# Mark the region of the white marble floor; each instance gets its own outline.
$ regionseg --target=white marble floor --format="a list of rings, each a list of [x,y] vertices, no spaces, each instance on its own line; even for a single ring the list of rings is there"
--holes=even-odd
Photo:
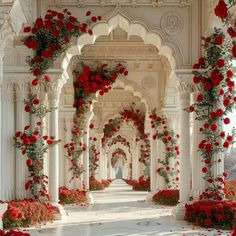
[[[167,207],[159,206],[143,201],[147,195],[147,192],[136,192],[131,190],[131,187],[126,184],[121,180],[115,180],[106,190],[93,192],[92,193],[96,204],[87,207],[71,206],[65,207],[67,214],[61,222],[56,222],[37,228],[31,228],[30,232],[32,236],[54,236],[52,235],[61,236],[148,236],[152,235],[159,236],[182,236],[207,235],[211,236],[222,235],[229,235],[227,231],[222,231],[202,229],[189,225],[183,221],[176,221],[171,215],[172,207]]]

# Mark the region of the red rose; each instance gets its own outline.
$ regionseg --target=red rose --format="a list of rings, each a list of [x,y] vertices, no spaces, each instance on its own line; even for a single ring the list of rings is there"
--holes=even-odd
[[[62,28],[64,24],[63,25],[63,21],[59,20],[56,21],[56,25],[58,28]]]
[[[228,148],[229,146],[229,142],[227,141],[226,140],[223,144],[224,149],[225,148]]]
[[[220,88],[218,92],[219,94],[220,95],[224,95],[224,91],[221,87],[221,90]]]
[[[197,63],[193,65],[193,69],[199,69],[200,67],[201,66]]]
[[[39,132],[40,131],[36,130],[32,133],[37,136],[39,133]]]
[[[31,83],[34,87],[35,86],[38,84],[38,78],[36,78],[32,80]]]
[[[99,16],[97,18],[100,22],[102,18],[103,17]]]
[[[226,18],[228,15],[228,10],[227,5],[224,0],[219,0],[219,1],[214,10],[216,16],[222,19]]]
[[[215,124],[211,124],[210,128],[212,132],[213,131],[216,131],[217,129],[217,125]]]
[[[92,12],[88,11],[86,12],[86,16],[88,16],[92,14],[90,13]]]
[[[15,133],[15,137],[20,137],[21,133],[22,132],[18,131]]]
[[[152,138],[153,138],[154,141],[157,137],[157,135],[155,133]]]
[[[50,78],[49,75],[46,74],[44,77],[44,79],[46,82],[50,82]]]
[[[25,190],[28,190],[29,186],[29,182],[26,182],[25,185]]]
[[[230,123],[230,119],[227,117],[223,119],[224,124],[229,124]]]
[[[211,112],[210,114],[210,118],[213,119],[215,119],[217,116],[215,112]]]
[[[219,107],[216,111],[217,116],[222,116],[223,114],[223,110],[220,108]]]
[[[32,143],[36,142],[37,139],[36,136],[35,137],[34,135],[30,137],[30,142]]]
[[[93,33],[91,29],[89,29],[88,32],[89,35],[92,35]]]
[[[47,134],[46,136],[45,134],[43,137],[44,140],[47,140],[48,138]]]
[[[52,27],[52,23],[48,20],[46,20],[45,23],[45,27],[46,29],[50,29]]]
[[[128,75],[128,71],[125,71],[124,74],[124,76],[127,76]]]
[[[216,61],[216,65],[221,68],[222,67],[224,67],[225,63],[224,59],[219,59]]]
[[[49,145],[51,145],[55,142],[53,140],[49,139],[48,138],[47,143]]]
[[[62,19],[61,20],[64,18],[64,14],[60,12],[58,13],[57,14],[58,19]]]
[[[189,112],[193,112],[194,111],[194,107],[192,106],[191,105],[188,109]]]
[[[210,145],[209,143],[205,145],[205,151],[208,153],[212,152],[211,151],[211,143]]]
[[[25,106],[25,110],[26,112],[30,112],[31,108],[31,106],[27,104]]]
[[[51,33],[54,37],[58,37],[59,35],[59,31],[55,29],[53,29],[52,28]]]
[[[42,51],[42,57],[47,58],[51,57],[52,55],[52,51],[50,49],[46,49]]]
[[[35,76],[39,75],[41,72],[41,70],[37,68],[35,69],[33,69],[32,72]]]
[[[227,96],[223,101],[223,105],[225,106],[229,106],[230,104],[230,100]]]
[[[31,31],[31,27],[24,27],[24,32],[27,33]]]
[[[29,166],[33,165],[32,164],[32,160],[31,159],[27,159],[26,161],[26,165]]]
[[[225,136],[225,132],[221,131],[223,132],[219,132],[221,133],[219,134],[221,138],[224,138]]]
[[[39,29],[43,27],[43,22],[42,18],[37,18],[35,22],[35,27]]]
[[[34,100],[33,98],[33,103],[34,105],[38,105],[40,102],[41,101],[37,98],[35,98]]]
[[[29,48],[34,49],[38,48],[37,47],[37,42],[33,39],[30,37],[28,38],[26,38],[24,42],[24,45]]]
[[[195,99],[199,102],[201,102],[203,99],[203,95],[202,94],[198,94],[197,98]]]
[[[200,57],[198,61],[198,62],[200,65],[204,65],[205,63],[205,58],[204,57]]]
[[[229,27],[227,31],[229,35],[233,38],[234,37],[236,37],[236,31],[234,31],[233,27]]]
[[[227,172],[223,172],[223,176],[226,177],[228,176]]]
[[[92,22],[96,22],[97,21],[97,17],[93,16],[92,15],[91,20]]]
[[[231,135],[228,135],[227,137],[227,141],[231,142],[233,139]]]
[[[217,45],[221,45],[223,42],[223,37],[220,35],[219,35],[215,37],[215,44]]]
[[[205,160],[205,164],[210,164],[211,163],[211,159],[210,158],[206,158]]]
[[[74,27],[72,23],[71,22],[67,22],[66,25],[66,29],[68,30],[72,30]]]
[[[232,48],[232,56],[235,57],[236,57],[236,44],[234,44]]]
[[[202,170],[203,173],[207,173],[208,169],[205,167],[203,167]]]
[[[93,129],[94,128],[94,124],[91,123],[89,126],[90,129]]]

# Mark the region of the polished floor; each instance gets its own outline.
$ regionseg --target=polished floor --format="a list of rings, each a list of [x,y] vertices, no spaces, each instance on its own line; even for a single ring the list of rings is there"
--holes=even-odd
[[[138,192],[132,191],[130,186],[129,186],[121,180],[115,180],[107,189],[100,191],[92,192],[95,201],[94,205],[84,207],[78,206],[69,206],[65,207],[67,214],[61,222],[57,222],[36,228],[29,229],[32,236],[54,236],[133,236],[182,236],[207,235],[211,236],[222,235],[229,235],[229,233],[218,230],[207,230],[192,226],[183,221],[176,221],[171,215],[172,207],[167,207],[159,206],[143,201],[147,195],[147,192]]]

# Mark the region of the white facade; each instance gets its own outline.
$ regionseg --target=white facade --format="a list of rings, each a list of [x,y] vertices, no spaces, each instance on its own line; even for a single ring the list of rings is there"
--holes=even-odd
[[[87,143],[90,136],[101,137],[103,125],[111,118],[115,117],[122,107],[134,102],[148,114],[153,108],[166,115],[172,127],[181,136],[180,147],[181,154],[180,161],[180,199],[181,203],[187,202],[191,193],[196,198],[204,188],[199,174],[201,165],[198,161],[196,146],[198,135],[195,131],[190,141],[190,115],[183,111],[190,103],[190,98],[197,90],[192,83],[191,67],[201,55],[201,36],[210,31],[215,20],[212,13],[212,5],[215,1],[195,0],[140,0],[134,1],[124,0],[120,1],[106,0],[102,1],[96,0],[47,0],[19,0],[11,1],[0,0],[1,13],[0,18],[0,80],[1,88],[0,107],[1,111],[0,124],[0,199],[5,200],[27,197],[27,193],[24,189],[24,183],[27,177],[24,157],[14,147],[13,136],[15,131],[23,129],[24,125],[29,123],[33,124],[35,118],[27,116],[23,110],[23,100],[28,97],[31,89],[28,83],[32,77],[25,59],[31,52],[22,45],[22,25],[30,25],[39,16],[43,16],[47,9],[61,10],[67,8],[80,19],[84,21],[86,11],[91,10],[93,14],[102,16],[102,21],[97,23],[93,27],[93,36],[85,35],[77,39],[72,45],[69,50],[58,59],[48,73],[54,82],[46,93],[45,101],[58,108],[49,115],[46,121],[48,134],[61,138],[61,144],[51,149],[45,159],[45,173],[49,175],[49,191],[54,202],[58,200],[58,186],[79,187],[80,183],[76,182],[69,184],[68,162],[65,157],[64,144],[69,141],[74,111],[72,107],[73,101],[73,86],[72,71],[81,60],[90,63],[94,61],[124,61],[127,65],[129,73],[127,78],[118,78],[111,92],[97,99],[92,112],[88,116],[88,125],[90,120],[94,122],[95,128],[83,136]],[[143,174],[144,167],[137,160],[139,154],[132,133],[132,128],[126,124],[120,131],[120,135],[125,137],[130,143],[130,149],[127,153],[127,165],[126,176],[136,179]],[[100,153],[105,157],[99,161],[101,169],[97,174],[98,179],[114,178],[114,174],[111,165],[111,158],[112,148],[101,148]],[[162,181],[156,172],[160,144],[153,142],[151,157],[151,191],[155,192],[157,188],[163,188]],[[88,153],[85,153],[81,161],[85,167],[88,166]],[[89,174],[85,172],[82,179],[87,187]],[[192,129],[197,129],[198,124],[194,123]],[[145,128],[149,132],[148,119]],[[128,170],[132,162],[132,174]],[[192,144],[192,154],[189,153]],[[192,155],[192,164],[189,160]],[[192,178],[193,184],[189,185]]]

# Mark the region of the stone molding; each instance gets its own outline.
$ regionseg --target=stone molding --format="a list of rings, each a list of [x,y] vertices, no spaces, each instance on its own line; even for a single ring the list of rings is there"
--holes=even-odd
[[[50,4],[50,6],[55,6],[59,8],[61,8],[67,6],[73,6],[77,7],[82,8],[89,6],[98,6],[102,7],[109,6],[131,6],[135,8],[141,6],[159,7],[166,6],[174,6],[185,7],[189,5],[190,5],[189,0],[179,0],[173,3],[173,1],[167,0],[131,0],[133,1],[127,0],[123,0],[119,1],[115,0],[94,0],[90,1],[86,0],[75,0],[71,3],[69,4],[64,0],[54,0],[54,3]]]

